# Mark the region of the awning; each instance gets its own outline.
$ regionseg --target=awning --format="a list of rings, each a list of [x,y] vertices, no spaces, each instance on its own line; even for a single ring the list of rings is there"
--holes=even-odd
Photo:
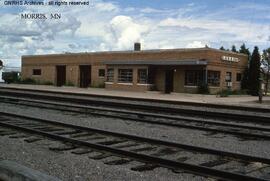
[[[104,61],[103,63],[107,65],[207,65],[207,60],[203,60],[189,59],[185,59],[183,60],[172,60],[174,61],[168,60],[135,60],[129,61],[131,60],[123,61],[125,60],[117,61],[114,60],[110,61]]]

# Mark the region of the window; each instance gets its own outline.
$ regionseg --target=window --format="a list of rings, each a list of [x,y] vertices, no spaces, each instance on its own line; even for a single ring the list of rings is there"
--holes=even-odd
[[[131,69],[119,69],[118,72],[118,82],[127,83],[132,83],[133,79],[133,70]]]
[[[148,75],[147,69],[138,69],[138,83],[145,84],[147,83]]]
[[[105,77],[105,69],[99,69],[99,77]]]
[[[188,70],[190,71],[186,71],[185,74],[185,85],[192,86],[197,86],[201,81],[202,83],[203,78],[202,71],[198,70]]]
[[[41,75],[41,69],[33,69],[33,73],[31,74],[36,75]]]
[[[241,73],[237,73],[236,80],[238,82],[240,82],[242,79],[242,74]]]
[[[108,69],[107,72],[107,81],[109,82],[113,82],[114,80],[114,69]]]
[[[226,76],[225,79],[227,82],[231,82],[232,80],[232,73],[230,72],[226,72]]]
[[[220,84],[220,72],[218,71],[208,71],[208,85],[211,86],[219,86]]]

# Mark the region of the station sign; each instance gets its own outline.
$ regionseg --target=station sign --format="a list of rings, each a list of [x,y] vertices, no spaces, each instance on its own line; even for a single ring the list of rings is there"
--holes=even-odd
[[[240,62],[240,59],[235,57],[223,56],[220,58],[224,61],[232,62],[236,62],[236,63]]]

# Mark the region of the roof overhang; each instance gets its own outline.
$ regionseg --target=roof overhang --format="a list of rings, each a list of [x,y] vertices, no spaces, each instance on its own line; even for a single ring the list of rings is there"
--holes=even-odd
[[[104,61],[103,63],[107,65],[206,65],[208,64],[207,60],[200,60],[190,59],[186,59],[184,60],[172,60],[174,61],[168,60],[135,60],[129,61],[131,60],[123,61],[114,61],[116,60],[108,61]]]

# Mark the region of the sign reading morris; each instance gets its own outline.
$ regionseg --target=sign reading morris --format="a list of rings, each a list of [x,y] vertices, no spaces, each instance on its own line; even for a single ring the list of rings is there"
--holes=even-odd
[[[236,62],[237,63],[241,60],[239,58],[226,56],[222,56],[221,59],[225,61],[232,62]]]
[[[223,56],[222,55],[221,60],[222,60],[230,62],[236,62],[236,63],[240,62],[240,59],[235,57]]]

